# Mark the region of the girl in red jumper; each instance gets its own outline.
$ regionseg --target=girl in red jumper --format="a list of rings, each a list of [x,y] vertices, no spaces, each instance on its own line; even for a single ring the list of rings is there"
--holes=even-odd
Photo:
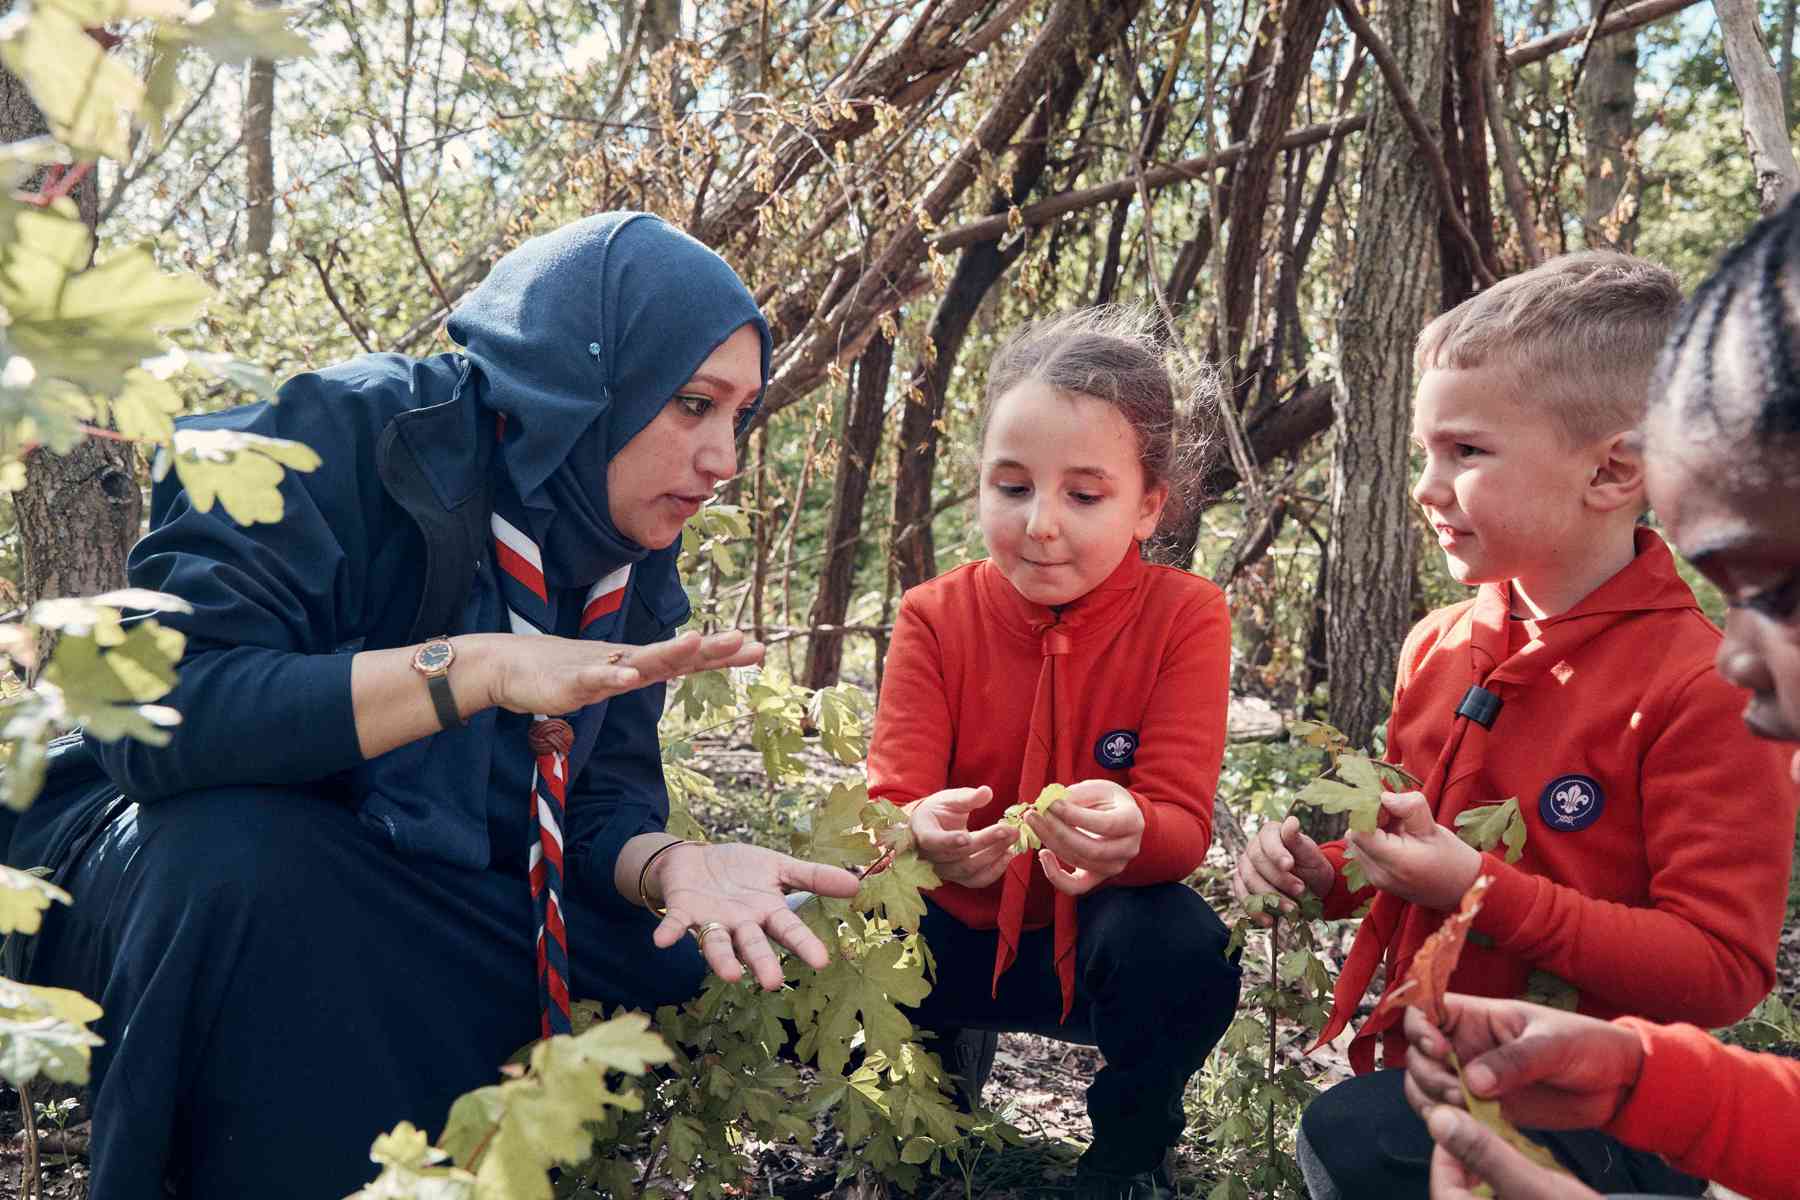
[[[1754,229],[1695,293],[1663,352],[1645,429],[1647,485],[1652,503],[1676,545],[1724,594],[1731,609],[1717,659],[1721,676],[1752,693],[1743,716],[1753,733],[1800,744],[1800,204],[1792,204]],[[1800,1200],[1800,1154],[1793,1135],[1800,1122],[1800,1062],[1723,1046],[1692,1025],[1659,1025],[1629,1017],[1610,1023],[1514,1001],[1451,996],[1443,1030],[1409,1010],[1406,1092],[1436,1140],[1430,1180],[1433,1200],[1471,1200],[1481,1180],[1502,1200],[1599,1200],[1586,1185],[1535,1166],[1460,1110],[1464,1098],[1446,1052],[1454,1047],[1469,1087],[1484,1098],[1500,1097],[1504,1112],[1521,1125],[1555,1129],[1599,1127],[1629,1145],[1665,1155],[1675,1166],[1759,1200]],[[1800,786],[1799,751],[1788,774]]]
[[[1170,1188],[1165,1158],[1184,1129],[1184,1085],[1232,1020],[1240,982],[1223,923],[1182,880],[1200,864],[1210,840],[1213,796],[1223,751],[1229,665],[1229,618],[1221,590],[1198,576],[1143,561],[1141,546],[1163,519],[1179,481],[1176,388],[1159,348],[1137,319],[1114,310],[1090,310],[1031,325],[1007,342],[990,367],[981,425],[979,520],[990,556],[910,590],[902,602],[887,663],[869,762],[872,794],[906,808],[918,846],[944,882],[931,893],[922,929],[937,965],[934,990],[912,1015],[927,1030],[1033,1030],[1098,1045],[1106,1061],[1087,1093],[1095,1140],[1077,1167],[1080,1197],[1151,1197]],[[1032,803],[1050,783],[1068,788],[1049,808],[1024,818],[1041,847],[1033,854],[1000,818],[1013,803]]]

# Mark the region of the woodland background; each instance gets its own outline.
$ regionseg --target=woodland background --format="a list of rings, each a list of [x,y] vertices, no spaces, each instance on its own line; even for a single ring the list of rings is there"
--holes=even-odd
[[[54,0],[163,105],[160,132],[140,121],[108,157],[16,172],[21,195],[67,197],[96,236],[98,260],[137,245],[211,289],[210,304],[171,299],[163,338],[183,360],[149,406],[165,414],[239,404],[288,374],[366,351],[441,352],[443,317],[517,241],[585,213],[622,206],[657,211],[722,252],[749,283],[776,330],[775,375],[763,413],[741,447],[742,473],[689,529],[689,583],[703,624],[747,628],[774,647],[762,681],[702,681],[673,695],[667,756],[677,799],[712,829],[782,842],[806,827],[836,764],[854,764],[900,592],[983,551],[973,517],[972,423],[987,356],[1010,328],[1055,310],[1117,300],[1153,309],[1176,357],[1216,375],[1222,414],[1187,431],[1209,446],[1202,505],[1157,538],[1153,554],[1227,586],[1235,615],[1233,688],[1265,738],[1291,714],[1322,715],[1359,745],[1379,746],[1400,638],[1419,614],[1462,595],[1407,498],[1412,339],[1428,317],[1552,253],[1608,245],[1659,259],[1693,285],[1724,246],[1800,182],[1790,147],[1796,0],[1361,0],[648,0],[318,0],[258,24],[256,5],[225,4],[244,36],[174,57],[159,36],[169,7]],[[120,588],[153,458],[182,452],[115,401],[53,438],[8,407],[0,434],[0,611],[43,628],[41,601]],[[1280,1180],[1244,1166],[1282,1140],[1273,1112],[1302,1094],[1315,1066],[1273,1092],[1230,1092],[1231,1063],[1195,1096],[1194,1194],[1282,1194]],[[1224,851],[1318,769],[1317,752],[1277,740],[1234,745],[1220,793]],[[0,143],[43,132],[43,92],[18,57],[0,75]],[[1305,995],[1226,1047],[1244,1055],[1267,1033],[1274,1086],[1276,1021],[1309,1021]],[[14,643],[9,697],[29,696],[38,658]],[[1030,1085],[1043,1085],[1049,1052],[1008,1042]],[[1220,1129],[1249,1098],[1270,1110],[1268,1129]],[[1764,1041],[1793,1033],[1784,1012],[1768,1011]],[[1304,984],[1307,963],[1282,959],[1280,983]],[[998,1176],[977,1191],[1046,1189]],[[0,42],[33,10],[12,5]]]

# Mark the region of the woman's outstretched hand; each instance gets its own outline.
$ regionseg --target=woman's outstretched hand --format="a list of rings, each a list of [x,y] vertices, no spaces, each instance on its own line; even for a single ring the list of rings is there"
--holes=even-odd
[[[1029,811],[1024,818],[1045,845],[1038,855],[1050,883],[1060,891],[1079,897],[1123,871],[1140,852],[1144,824],[1143,812],[1131,794],[1118,784],[1106,779],[1088,779],[1068,786],[1067,792],[1043,812]]]
[[[504,634],[475,635],[466,639],[481,659],[487,703],[515,712],[561,715],[644,686],[688,674],[722,668],[757,665],[763,660],[764,647],[736,630],[708,635],[690,632],[669,640],[641,646],[555,637]]]
[[[691,929],[701,931],[700,948],[711,969],[725,981],[736,982],[747,966],[763,989],[773,991],[783,986],[783,968],[768,939],[772,938],[817,970],[829,965],[827,947],[786,904],[787,892],[806,891],[834,898],[853,898],[859,889],[859,879],[848,870],[800,860],[775,851],[742,843],[710,844],[690,843],[663,852],[652,865],[652,881],[668,912],[652,936],[657,947],[670,948]]]

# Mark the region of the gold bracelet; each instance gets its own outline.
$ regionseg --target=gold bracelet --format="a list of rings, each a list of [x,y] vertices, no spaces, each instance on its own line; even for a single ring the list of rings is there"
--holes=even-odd
[[[678,838],[665,843],[649,854],[641,867],[637,882],[638,899],[641,906],[658,916],[667,916],[667,906],[652,903],[648,897],[646,889],[647,877],[651,866],[660,855],[678,846],[696,844],[690,840]]]

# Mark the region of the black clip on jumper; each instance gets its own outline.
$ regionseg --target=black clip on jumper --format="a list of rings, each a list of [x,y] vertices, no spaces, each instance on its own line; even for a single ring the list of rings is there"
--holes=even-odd
[[[1503,702],[1500,697],[1478,685],[1471,685],[1465,693],[1456,710],[1456,717],[1466,717],[1480,724],[1490,731],[1501,710]]]

